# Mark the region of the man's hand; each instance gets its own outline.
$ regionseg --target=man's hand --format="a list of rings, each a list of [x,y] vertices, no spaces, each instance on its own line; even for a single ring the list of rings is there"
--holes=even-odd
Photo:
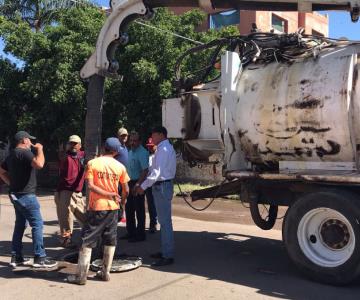
[[[125,207],[126,202],[126,198],[121,197],[120,200],[121,198],[121,203],[120,201],[121,206]]]
[[[34,144],[36,145],[32,144],[32,146],[38,151],[43,151],[43,145],[39,143]]]
[[[122,200],[119,194],[118,193],[114,193],[112,196],[115,202],[116,201],[118,203],[122,202]]]
[[[8,185],[10,185],[10,179],[9,175],[7,171],[0,167],[0,178]]]
[[[42,169],[45,163],[45,159],[43,151],[43,145],[39,143],[34,144],[36,145],[30,144],[36,149],[36,153],[34,158],[33,159],[32,163],[32,167],[36,169]]]
[[[140,187],[142,186],[136,186],[135,189],[135,195],[142,195],[146,192]]]

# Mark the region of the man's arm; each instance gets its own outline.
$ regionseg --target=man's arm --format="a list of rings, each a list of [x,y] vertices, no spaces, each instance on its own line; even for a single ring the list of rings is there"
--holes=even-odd
[[[44,165],[45,161],[45,159],[43,151],[43,146],[39,143],[36,144],[32,146],[36,149],[36,154],[31,163],[32,167],[36,169],[42,169]]]
[[[146,169],[144,169],[141,173],[139,178],[137,182],[137,185],[141,185],[145,180],[148,174],[149,170],[147,167]]]
[[[141,152],[140,160],[139,160],[142,171],[141,172],[138,180],[135,186],[136,187],[140,186],[145,180],[149,172],[149,154],[144,148],[143,152]]]
[[[95,185],[93,181],[93,178],[89,178],[87,179],[88,185],[89,190],[97,194],[108,197],[114,197],[119,201],[120,196],[115,192],[109,192]]]
[[[126,200],[129,194],[129,188],[128,183],[122,183],[121,186],[122,186],[121,195],[122,193],[121,198],[121,205],[125,206]]]
[[[10,179],[9,175],[7,171],[1,167],[0,168],[0,178],[8,185],[10,185]]]
[[[153,158],[151,170],[148,174],[146,178],[139,188],[138,191],[142,192],[153,185],[158,179],[160,175],[161,163],[162,165],[161,156],[163,155],[163,151],[160,147],[157,151],[156,155]]]

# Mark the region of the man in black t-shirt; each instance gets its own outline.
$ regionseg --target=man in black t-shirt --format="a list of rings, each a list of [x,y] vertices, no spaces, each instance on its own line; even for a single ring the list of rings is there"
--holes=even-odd
[[[37,142],[34,146],[30,140],[36,138],[24,131],[20,131],[14,136],[16,146],[1,165],[0,170],[0,176],[2,180],[10,186],[9,191],[10,199],[14,207],[16,218],[12,242],[12,256],[10,265],[14,267],[21,265],[29,265],[29,259],[23,257],[22,248],[22,239],[26,225],[27,220],[32,228],[32,236],[34,252],[35,253],[33,267],[38,268],[50,268],[56,266],[57,262],[46,258],[46,254],[43,243],[43,222],[40,210],[40,205],[35,195],[36,187],[36,169],[40,169],[44,166],[45,160],[43,152],[43,146]],[[35,154],[32,153],[31,146],[35,149]]]

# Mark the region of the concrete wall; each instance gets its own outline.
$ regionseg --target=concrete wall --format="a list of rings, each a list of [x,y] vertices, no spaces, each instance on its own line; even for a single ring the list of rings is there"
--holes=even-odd
[[[272,16],[273,14],[287,22],[286,23],[285,30],[286,33],[290,33],[295,32],[298,28],[298,13],[296,12],[266,12],[260,11],[262,12],[256,12],[256,21],[257,27],[261,30],[259,31],[268,32],[272,29]]]
[[[238,27],[239,27],[240,34],[245,35],[250,33],[252,28],[252,24],[255,23],[256,23],[256,12],[254,11],[240,11],[240,23]]]
[[[222,165],[223,164],[219,163],[215,165],[203,165],[197,166],[190,168],[187,162],[183,161],[182,158],[178,158],[177,163],[177,168],[176,179],[181,182],[188,182],[204,184],[211,184],[223,182],[224,178],[222,176]]]
[[[313,30],[323,35],[324,36],[328,36],[329,32],[329,24],[328,26],[329,20],[328,15],[322,15],[318,13],[314,12],[315,13],[303,13],[299,14],[299,27],[301,27],[305,28],[305,33],[308,34],[312,34]]]

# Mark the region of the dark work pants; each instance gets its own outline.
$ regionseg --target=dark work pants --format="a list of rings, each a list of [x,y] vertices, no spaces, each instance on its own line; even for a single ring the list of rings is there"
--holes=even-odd
[[[129,236],[141,239],[145,238],[145,195],[141,195],[135,196],[133,194],[133,190],[136,183],[135,179],[129,182],[129,186],[130,192],[126,204],[125,208],[126,216],[126,225],[127,231]],[[137,220],[137,225],[135,224]]]
[[[153,196],[152,191],[152,187],[149,188],[144,191],[146,196],[148,208],[150,218],[150,222],[149,227],[151,228],[156,226],[157,222],[157,214]]]
[[[117,210],[101,211],[92,211],[88,210],[87,213],[87,220],[83,228],[82,233],[82,247],[95,248],[101,239],[103,245],[108,246],[116,246],[117,240]]]

